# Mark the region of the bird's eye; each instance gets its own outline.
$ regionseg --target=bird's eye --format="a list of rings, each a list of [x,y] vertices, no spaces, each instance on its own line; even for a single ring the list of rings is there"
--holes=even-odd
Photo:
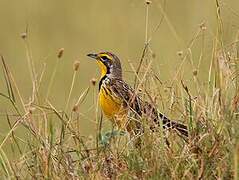
[[[106,56],[102,56],[101,59],[105,61],[109,60],[108,59],[108,57]]]

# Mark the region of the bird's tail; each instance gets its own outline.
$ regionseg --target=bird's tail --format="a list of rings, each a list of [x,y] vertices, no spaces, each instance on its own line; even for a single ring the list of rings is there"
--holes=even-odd
[[[174,121],[173,121],[168,118],[163,114],[158,111],[153,105],[147,102],[141,101],[141,99],[137,98],[132,108],[133,109],[137,112],[139,116],[142,116],[142,113],[146,114],[149,118],[150,119],[159,126],[161,124],[160,121],[162,121],[163,128],[166,129],[174,129],[178,132],[185,137],[188,137],[188,130],[187,126],[178,122]],[[140,108],[143,107],[143,109]],[[151,128],[154,129],[154,127]]]
[[[160,118],[163,122],[163,127],[166,129],[173,129],[177,130],[180,134],[186,137],[188,137],[188,129],[186,125],[179,123],[175,121],[173,121],[169,119],[164,115],[161,113],[159,113],[159,116]]]
[[[171,122],[172,126],[172,129],[176,129],[180,134],[185,136],[188,137],[188,130],[187,126],[186,126],[183,124],[173,121]]]

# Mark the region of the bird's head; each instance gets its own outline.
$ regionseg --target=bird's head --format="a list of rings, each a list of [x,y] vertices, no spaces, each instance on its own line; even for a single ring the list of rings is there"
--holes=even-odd
[[[101,72],[101,78],[105,76],[105,75],[110,76],[116,78],[122,78],[122,72],[121,65],[120,61],[118,57],[112,53],[108,52],[102,52],[98,53],[91,53],[86,56],[88,56],[96,60],[96,61],[100,68]]]

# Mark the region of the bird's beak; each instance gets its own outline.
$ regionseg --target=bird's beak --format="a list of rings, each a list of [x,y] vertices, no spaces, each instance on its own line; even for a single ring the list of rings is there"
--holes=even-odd
[[[98,55],[93,53],[89,53],[91,54],[87,54],[87,56],[93,58],[93,59],[97,59],[98,57]]]

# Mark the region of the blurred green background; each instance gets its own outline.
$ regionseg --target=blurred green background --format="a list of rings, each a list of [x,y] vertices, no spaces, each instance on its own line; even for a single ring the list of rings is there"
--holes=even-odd
[[[57,71],[55,80],[52,87],[49,99],[54,106],[59,109],[63,109],[65,105],[69,91],[73,73],[73,63],[76,59],[80,61],[80,67],[70,103],[71,108],[80,95],[90,84],[90,79],[99,77],[99,71],[96,64],[85,56],[90,52],[107,51],[113,52],[121,58],[123,63],[125,77],[130,84],[133,80],[130,71],[129,61],[137,66],[144,46],[145,36],[145,16],[146,8],[145,1],[141,0],[122,0],[118,1],[108,0],[73,0],[69,1],[57,0],[0,0],[0,52],[5,58],[15,79],[25,103],[28,103],[31,93],[31,80],[27,66],[26,50],[24,42],[20,35],[28,28],[27,40],[29,44],[34,62],[35,62],[38,76],[46,64],[46,70],[43,77],[41,91],[44,96],[55,64],[57,60],[57,53],[60,48],[64,48],[65,50]],[[154,60],[155,68],[159,75],[162,81],[170,81],[181,62],[177,52],[185,50],[199,29],[200,24],[205,23],[206,28],[204,42],[204,56],[199,74],[202,78],[208,71],[208,65],[212,54],[213,40],[216,35],[217,29],[217,17],[216,2],[211,0],[186,0],[182,1],[168,0],[153,0],[149,7],[149,38],[153,34],[150,47],[157,57]],[[235,39],[239,26],[239,0],[224,0],[220,2],[223,25],[223,40],[226,45]],[[81,130],[84,135],[93,132],[95,113],[94,115],[96,86],[95,90],[90,89],[89,94],[81,107]],[[0,97],[0,118],[2,127],[7,127],[5,113],[11,111],[10,104]],[[198,38],[195,42],[192,48],[192,59],[197,65],[202,45],[202,39]],[[191,81],[192,77],[192,68],[189,62],[186,62],[184,67],[187,71],[185,80]],[[6,93],[6,89],[2,71],[0,73],[0,92]],[[0,134],[3,138],[10,128],[0,128]],[[156,32],[152,33],[159,24],[162,19],[162,22]]]

